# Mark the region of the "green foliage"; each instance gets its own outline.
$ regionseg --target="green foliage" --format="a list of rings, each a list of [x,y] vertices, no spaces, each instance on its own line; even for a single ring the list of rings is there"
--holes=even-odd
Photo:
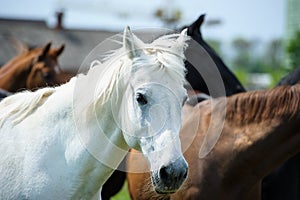
[[[232,41],[232,45],[235,55],[233,59],[233,67],[236,69],[243,67],[246,71],[253,71],[253,65],[254,67],[252,56],[252,51],[254,44],[253,42],[242,38],[237,38]]]
[[[257,55],[255,55],[255,49],[256,45],[255,41],[247,40],[243,38],[237,38],[232,41],[232,46],[235,52],[235,55],[233,60],[233,64],[236,68],[240,68],[241,67],[247,71],[250,72],[260,73],[264,71],[261,67],[262,63],[261,60],[257,59]]]
[[[233,71],[236,76],[241,83],[242,85],[246,86],[248,82],[248,74],[245,70],[241,69],[236,69]]]
[[[265,45],[262,51],[258,51],[258,45],[257,41],[253,40],[247,40],[242,38],[238,38],[232,41],[232,46],[235,54],[232,60],[232,68],[239,79],[246,87],[248,82],[247,77],[247,73],[266,73],[270,75],[272,80],[270,87],[275,85],[287,72],[287,68],[283,66],[284,52],[283,43],[281,39],[276,39],[272,40]]]
[[[284,54],[283,41],[280,39],[273,39],[275,40],[271,40],[267,45],[267,46],[264,57],[266,58],[265,62],[267,65],[272,66],[272,69],[280,70],[282,68],[283,64]]]
[[[233,47],[238,51],[244,54],[244,53],[248,53],[246,54],[250,53],[248,51],[252,48],[253,44],[253,42],[242,38],[237,38],[233,40],[232,43]]]
[[[160,8],[155,11],[154,16],[158,18],[164,23],[167,25],[173,25],[177,23],[182,18],[182,14],[181,10],[178,9],[174,10],[170,13],[165,10]]]
[[[110,199],[112,200],[130,200],[130,196],[128,192],[127,182],[125,182],[120,192],[119,192],[114,196]]]
[[[206,41],[216,52],[220,57],[223,57],[221,49],[221,42],[219,40],[211,39],[207,39]]]
[[[296,33],[294,38],[290,40],[287,46],[287,48],[286,50],[290,61],[292,66],[290,67],[295,68],[299,66],[300,66],[300,31]]]
[[[273,87],[288,73],[287,70],[281,69],[282,70],[278,70],[270,71],[269,74],[271,75],[272,79],[272,81],[269,87],[271,88]]]

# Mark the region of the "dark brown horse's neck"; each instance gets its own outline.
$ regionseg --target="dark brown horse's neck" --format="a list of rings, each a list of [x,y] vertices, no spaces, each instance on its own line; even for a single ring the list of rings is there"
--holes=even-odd
[[[13,93],[19,91],[23,89],[26,89],[26,84],[27,78],[31,70],[31,62],[29,61],[22,64],[26,64],[26,67],[18,66],[19,65],[13,66],[4,66],[2,70],[6,72],[1,73],[1,69],[0,72],[0,88]],[[11,67],[10,69],[8,68]]]
[[[223,145],[227,144],[227,154],[232,156],[224,159],[223,177],[223,187],[230,190],[226,192],[233,194],[230,198],[235,199],[244,198],[246,193],[254,195],[253,188],[258,184],[261,179],[277,167],[283,162],[300,151],[300,85],[290,87],[275,89],[265,94],[262,92],[254,92],[247,97],[246,101],[241,98],[234,97],[228,99],[227,106],[228,110],[224,127],[221,138],[227,139],[227,143],[222,142]],[[235,114],[231,113],[230,106],[235,106]],[[261,116],[255,116],[256,111]],[[236,185],[230,185],[232,181]],[[241,108],[242,105],[247,107]],[[252,98],[256,98],[252,102]]]

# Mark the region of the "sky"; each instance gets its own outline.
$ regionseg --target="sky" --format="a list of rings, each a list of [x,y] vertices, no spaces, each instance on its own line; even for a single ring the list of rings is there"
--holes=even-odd
[[[133,28],[146,28],[161,27],[165,25],[153,15],[157,9],[161,8],[170,12],[180,9],[182,13],[182,18],[178,25],[186,25],[191,23],[198,18],[200,14],[206,13],[206,20],[221,20],[221,24],[210,26],[206,26],[202,29],[203,33],[206,38],[218,38],[222,40],[231,40],[234,38],[241,37],[265,41],[284,37],[285,31],[285,0],[212,0],[42,0],[38,1],[34,0],[0,0],[1,4],[0,11],[0,17],[24,19],[39,19],[46,20],[49,25],[53,25],[55,18],[54,12],[61,9],[65,11],[64,25],[68,28],[101,29],[107,30],[120,31],[127,25]]]

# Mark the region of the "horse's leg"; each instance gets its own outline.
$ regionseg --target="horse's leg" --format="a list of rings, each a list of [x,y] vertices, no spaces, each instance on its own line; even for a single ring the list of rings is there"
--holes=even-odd
[[[122,188],[126,179],[126,172],[118,170],[115,170],[113,173],[105,183],[102,187],[101,195],[102,199],[103,200],[108,200],[113,196],[117,194]],[[123,159],[118,168],[119,169],[125,169],[126,159]]]
[[[300,172],[299,168],[300,164],[300,155],[299,152],[296,156],[292,157],[279,167],[263,179],[263,183],[262,185],[263,191],[262,196],[262,200],[277,200],[284,199],[295,200],[299,200],[300,198]]]
[[[249,193],[247,198],[244,200],[261,200],[261,183],[262,181],[261,180],[253,186]]]

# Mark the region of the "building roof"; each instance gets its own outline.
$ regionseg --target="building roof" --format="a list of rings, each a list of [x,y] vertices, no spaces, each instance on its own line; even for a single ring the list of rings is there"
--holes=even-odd
[[[116,33],[111,32],[96,30],[74,30],[49,28],[45,21],[35,20],[27,20],[5,19],[0,19],[0,42],[1,46],[0,55],[0,65],[4,64],[12,58],[17,55],[17,52],[13,45],[12,38],[19,40],[31,46],[43,46],[47,43],[51,41],[54,47],[58,47],[62,44],[65,44],[65,49],[62,55],[60,56],[59,61],[60,64],[63,69],[74,71],[78,69],[84,59],[93,48],[98,44]]]

